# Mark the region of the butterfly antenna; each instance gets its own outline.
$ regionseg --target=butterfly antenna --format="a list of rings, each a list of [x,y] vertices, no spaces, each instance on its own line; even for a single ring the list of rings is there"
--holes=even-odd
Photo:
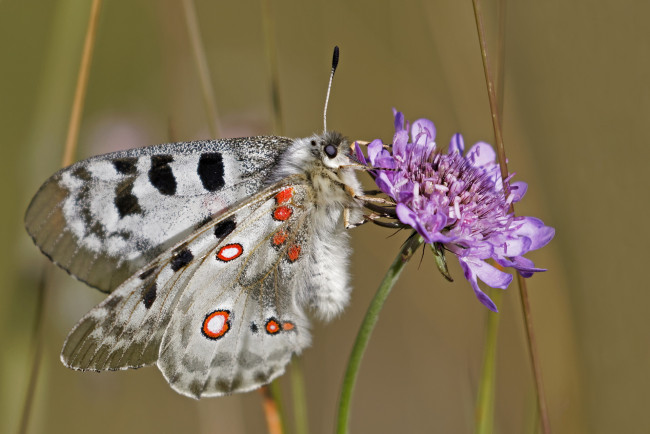
[[[330,77],[326,97],[323,116],[324,124],[324,132],[327,132],[326,121],[327,109],[333,80],[336,69],[338,65],[339,57],[339,47],[335,45],[334,49],[332,61],[332,65]]]

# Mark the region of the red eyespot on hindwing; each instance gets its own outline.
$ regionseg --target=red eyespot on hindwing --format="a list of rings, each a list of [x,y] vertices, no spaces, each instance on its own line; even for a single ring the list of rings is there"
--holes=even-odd
[[[283,322],[272,317],[267,320],[265,325],[265,329],[267,333],[273,335],[278,333],[282,331],[290,331],[295,330],[295,323],[288,321]]]
[[[280,221],[284,221],[288,220],[291,216],[292,214],[292,210],[290,207],[284,206],[279,206],[274,210],[273,217],[276,220]]]
[[[293,195],[293,189],[292,187],[288,187],[276,194],[275,199],[276,197],[276,203],[278,204],[282,204],[290,201]]]
[[[275,233],[273,237],[272,242],[275,246],[279,246],[283,244],[286,240],[287,238],[287,234],[284,230],[280,230]]]
[[[295,244],[290,246],[288,250],[287,255],[290,261],[292,262],[296,261],[299,257],[301,249],[300,245],[295,245]]]
[[[230,330],[230,323],[229,319],[230,313],[228,310],[217,310],[208,314],[204,319],[201,330],[203,335],[208,338],[214,340],[221,338]]]
[[[224,246],[219,250],[217,254],[217,258],[222,261],[227,262],[237,258],[243,253],[243,247],[238,243],[231,243],[233,244],[228,244]]]
[[[279,322],[274,318],[270,318],[266,323],[265,328],[267,333],[270,334],[275,334],[281,331],[281,326]]]

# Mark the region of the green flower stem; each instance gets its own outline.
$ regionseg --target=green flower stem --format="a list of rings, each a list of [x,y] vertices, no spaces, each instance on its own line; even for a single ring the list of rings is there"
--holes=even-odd
[[[295,357],[292,363],[291,370],[291,386],[293,402],[294,418],[295,425],[294,428],[296,434],[308,434],[309,432],[307,407],[305,386],[304,381],[304,377],[301,364],[301,357]]]
[[[404,267],[413,254],[423,242],[422,238],[414,232],[406,242],[388,270],[374,297],[369,306],[356,338],[349,360],[341,392],[337,425],[337,433],[342,434],[348,432],[348,427],[352,395],[363,356],[373,330],[377,322],[379,314],[391,290],[397,281]]]
[[[476,409],[476,421],[475,434],[491,434],[494,429],[494,411],[496,380],[496,367],[497,341],[500,318],[500,314],[488,311],[487,322],[486,339],[483,360],[483,368],[479,388]],[[494,302],[498,305],[502,296],[502,290],[498,289],[490,292],[490,296]]]

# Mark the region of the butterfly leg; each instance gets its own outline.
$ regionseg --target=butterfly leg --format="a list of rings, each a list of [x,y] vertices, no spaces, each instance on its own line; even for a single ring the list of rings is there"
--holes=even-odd
[[[368,221],[365,216],[363,216],[362,220],[358,222],[351,223],[350,220],[350,208],[347,207],[343,209],[343,219],[345,228],[348,229],[354,228],[362,225]]]
[[[346,212],[347,209],[344,209],[344,218],[345,228],[349,229],[358,227],[366,223],[371,222],[379,226],[396,229],[406,228],[410,227],[398,221],[393,221],[387,222],[379,219],[388,217],[383,214],[372,213],[372,214],[363,215],[363,219],[360,221],[352,224],[349,220],[349,216]]]
[[[362,201],[366,203],[371,203],[392,206],[396,205],[393,201],[383,198],[364,195],[355,195],[354,198],[358,200]]]
[[[363,191],[363,195],[366,196],[370,195],[371,196],[375,196],[381,194],[383,194],[383,191],[378,189],[373,189],[375,190],[365,190]]]

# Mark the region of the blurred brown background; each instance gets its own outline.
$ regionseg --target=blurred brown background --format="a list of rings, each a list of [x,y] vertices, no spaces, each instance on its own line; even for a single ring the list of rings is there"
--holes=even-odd
[[[558,231],[549,247],[528,256],[551,271],[535,276],[529,284],[554,433],[649,433],[650,348],[649,295],[643,269],[648,266],[648,182],[644,178],[650,156],[646,123],[650,118],[650,25],[650,5],[642,2],[507,2],[504,135],[511,169],[530,186],[518,214],[538,216]],[[361,0],[308,2],[279,0],[272,3],[285,134],[299,137],[322,129],[322,111],[332,46],[341,46],[341,60],[330,103],[328,126],[357,139],[392,138],[392,106],[412,120],[425,116],[437,123],[439,144],[446,146],[453,132],[463,132],[467,142],[494,141],[471,2]],[[35,190],[59,165],[91,2],[0,0],[0,92],[1,172],[0,257],[0,432],[16,432],[30,368],[38,280],[45,262],[22,228],[22,215]],[[430,255],[412,262],[389,298],[364,360],[352,407],[352,432],[472,432],[487,310],[478,303],[455,262],[451,270],[457,281],[449,285],[437,272]],[[79,158],[123,148],[209,137],[199,82],[179,1],[114,0],[104,2],[80,135]],[[103,297],[48,264],[50,284],[46,302],[43,355],[29,433],[130,432],[264,432],[264,422],[258,393],[195,402],[174,393],[155,368],[99,374],[70,372],[59,363],[59,350],[71,326]],[[272,133],[270,83],[264,47],[260,1],[195,1],[225,137]],[[353,292],[350,308],[330,324],[315,323],[313,345],[303,356],[311,433],[332,433],[344,366],[366,306],[404,237],[370,225],[353,230]],[[502,297],[495,433],[535,432],[535,403],[515,283]],[[483,5],[491,53],[497,48],[495,1]],[[287,398],[290,384],[286,375],[282,382]]]

